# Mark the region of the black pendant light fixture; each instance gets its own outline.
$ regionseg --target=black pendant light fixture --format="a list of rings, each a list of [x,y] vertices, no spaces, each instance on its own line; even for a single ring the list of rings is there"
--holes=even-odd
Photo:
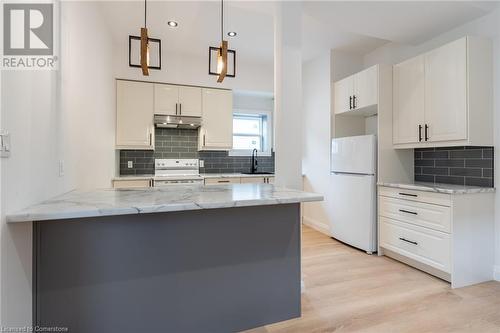
[[[217,82],[219,83],[223,82],[224,78],[227,76],[231,77],[235,77],[236,59],[236,51],[228,49],[228,42],[224,38],[224,2],[225,1],[221,0],[221,43],[219,47],[209,47],[209,75],[218,75]],[[232,71],[228,71],[230,67],[232,67]],[[217,61],[213,62],[214,57]]]
[[[152,69],[161,70],[161,39],[149,38],[147,24],[147,0],[144,0],[144,27],[141,27],[140,36],[135,36],[129,35],[129,66],[134,67],[141,68],[143,76],[149,76],[149,70]],[[151,49],[153,53],[153,66],[150,61]]]

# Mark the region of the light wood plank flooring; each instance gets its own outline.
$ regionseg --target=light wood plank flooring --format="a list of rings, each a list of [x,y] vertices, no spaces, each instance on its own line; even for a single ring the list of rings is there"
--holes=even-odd
[[[423,332],[491,332],[500,333],[500,282],[490,282],[470,287],[452,290],[448,283],[386,257],[370,256],[336,241],[308,227],[304,227],[303,232],[302,258],[303,276],[306,290],[302,297],[302,318],[295,319],[247,331],[247,333],[285,332]]]

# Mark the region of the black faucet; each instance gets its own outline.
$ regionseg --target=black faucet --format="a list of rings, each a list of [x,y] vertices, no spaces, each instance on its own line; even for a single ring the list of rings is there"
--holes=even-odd
[[[251,168],[250,172],[253,174],[257,172],[258,161],[257,160],[257,154],[258,150],[257,149],[253,149],[252,154],[251,164]]]

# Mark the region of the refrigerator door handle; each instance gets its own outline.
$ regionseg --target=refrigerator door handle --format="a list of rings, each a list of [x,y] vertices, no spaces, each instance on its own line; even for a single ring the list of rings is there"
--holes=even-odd
[[[342,172],[337,172],[333,171],[330,173],[337,175],[343,175],[360,176],[375,176],[375,174],[356,173]]]

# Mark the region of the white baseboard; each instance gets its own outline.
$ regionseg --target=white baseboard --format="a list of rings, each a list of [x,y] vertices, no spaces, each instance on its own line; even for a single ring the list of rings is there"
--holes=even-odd
[[[328,236],[330,236],[330,232],[328,224],[323,223],[305,216],[303,216],[302,220],[304,224]]]
[[[500,281],[500,265],[496,265],[495,267],[494,265],[494,280],[499,281]]]

